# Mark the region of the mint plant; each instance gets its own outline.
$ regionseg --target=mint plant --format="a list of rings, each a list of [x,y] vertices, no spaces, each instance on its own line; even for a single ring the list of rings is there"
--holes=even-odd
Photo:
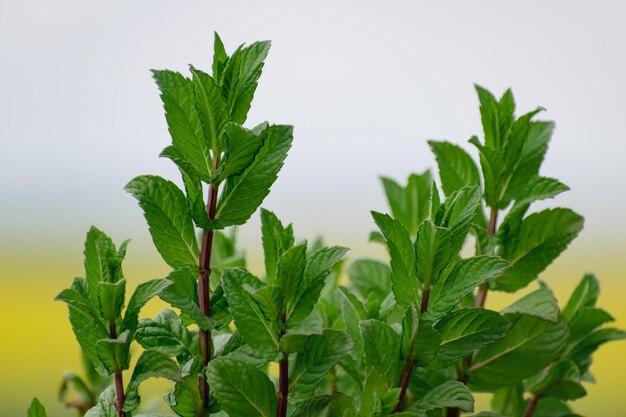
[[[256,213],[277,177],[292,143],[292,127],[266,123],[250,128],[244,126],[270,45],[268,41],[241,46],[229,55],[216,34],[211,75],[191,66],[189,76],[166,70],[152,71],[162,98],[172,143],[160,153],[178,166],[185,190],[161,176],[140,175],[125,186],[142,208],[156,249],[172,270],[167,276],[141,283],[128,298],[122,264],[129,241],[116,246],[110,237],[93,226],[87,234],[85,246],[85,274],[56,297],[68,305],[70,322],[85,359],[85,376],[65,375],[59,398],[85,417],[164,417],[141,408],[140,385],[148,378],[166,378],[172,385],[163,402],[179,417],[229,416],[234,417],[437,417],[474,413],[473,391],[492,393],[492,411],[479,412],[475,417],[575,417],[568,403],[586,395],[583,382],[592,382],[592,354],[605,342],[626,338],[625,331],[603,326],[614,319],[596,305],[600,293],[597,278],[587,273],[562,309],[541,274],[582,230],[583,218],[570,209],[552,208],[528,214],[532,203],[555,197],[569,188],[557,180],[539,175],[554,124],[535,119],[541,108],[516,118],[514,98],[509,90],[499,99],[477,86],[484,137],[470,139],[480,156],[480,168],[463,148],[447,141],[428,141],[439,167],[439,185],[428,171],[410,175],[406,184],[382,177],[390,213],[371,212],[377,230],[370,233],[370,240],[386,246],[390,260],[357,259],[346,265],[346,248],[296,238],[292,224],[284,225],[275,213],[260,209],[264,274],[258,277],[247,270],[244,254],[237,246],[236,229]],[[514,292],[536,283],[537,288],[501,311],[487,309],[488,292]],[[171,305],[152,318],[139,318],[141,308],[155,296]],[[34,398],[27,416],[46,417],[44,407]],[[131,367],[131,353],[138,344],[141,354]]]

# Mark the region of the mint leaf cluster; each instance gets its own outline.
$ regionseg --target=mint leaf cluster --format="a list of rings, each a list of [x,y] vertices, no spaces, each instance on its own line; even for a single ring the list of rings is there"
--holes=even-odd
[[[131,180],[125,187],[142,209],[156,248],[171,271],[167,276],[141,283],[128,298],[122,265],[129,241],[117,245],[103,232],[92,226],[85,241],[85,274],[56,297],[68,305],[70,323],[84,355],[84,376],[68,373],[63,379],[58,398],[85,417],[164,417],[142,406],[140,385],[150,377],[170,380],[170,389],[163,397],[170,416],[291,417],[451,417],[474,412],[474,392],[492,393],[492,411],[479,412],[475,417],[575,417],[569,403],[586,395],[584,384],[594,381],[591,369],[593,354],[603,343],[626,338],[625,331],[604,326],[614,318],[596,305],[600,292],[598,280],[591,273],[584,276],[567,302],[560,304],[540,274],[567,248],[583,227],[583,217],[568,208],[532,209],[534,202],[554,198],[569,187],[539,173],[555,125],[538,119],[540,108],[518,117],[510,89],[499,99],[477,85],[483,136],[469,139],[479,154],[479,164],[461,146],[445,141],[428,141],[438,165],[439,183],[429,171],[410,175],[405,185],[385,177],[381,178],[390,212],[370,212],[377,229],[369,234],[372,243],[385,245],[389,259],[346,259],[347,248],[297,238],[292,224],[285,225],[275,213],[260,208],[264,272],[257,277],[246,268],[245,253],[237,247],[236,226],[244,225],[259,208],[277,178],[293,140],[292,126],[266,123],[246,127],[246,119],[270,46],[269,41],[243,45],[229,55],[216,33],[211,73],[190,66],[189,75],[159,69],[152,72],[159,89],[172,142],[160,154],[178,166],[184,188],[160,176],[144,175]],[[537,288],[500,311],[486,308],[489,293],[520,291],[532,284]],[[155,297],[171,306],[151,318],[140,317],[141,308]],[[46,417],[44,407],[35,398],[28,411],[28,417]]]

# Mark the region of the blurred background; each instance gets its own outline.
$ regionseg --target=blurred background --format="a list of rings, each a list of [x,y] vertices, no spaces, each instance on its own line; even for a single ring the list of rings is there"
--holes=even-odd
[[[157,91],[148,69],[165,68],[186,71],[188,63],[208,70],[212,54],[213,31],[219,32],[230,52],[241,43],[270,38],[273,43],[248,121],[251,126],[265,120],[295,125],[295,142],[282,173],[264,205],[295,226],[298,237],[325,236],[327,242],[352,248],[351,257],[385,255],[379,245],[366,243],[369,231],[374,227],[368,210],[386,210],[379,174],[404,181],[408,173],[435,166],[425,140],[435,138],[464,144],[472,134],[482,134],[473,83],[479,83],[499,95],[512,86],[520,113],[544,105],[543,118],[555,120],[557,128],[541,174],[558,178],[573,189],[549,204],[571,207],[586,216],[585,231],[542,277],[554,288],[559,300],[565,300],[585,271],[595,271],[604,287],[599,304],[615,315],[617,326],[626,327],[626,264],[626,223],[624,219],[626,164],[626,135],[624,125],[626,86],[626,2],[620,1],[413,1],[236,1],[92,0],[0,0],[0,18],[0,298],[0,416],[23,416],[33,394],[39,397],[53,416],[74,415],[55,401],[57,384],[64,369],[79,369],[78,347],[72,335],[65,306],[52,300],[75,276],[82,275],[82,245],[87,228],[93,223],[119,241],[132,238],[125,270],[131,285],[166,274],[167,268],[153,248],[140,208],[121,188],[134,176],[150,172],[180,181],[174,165],[156,156],[170,141]],[[626,343],[613,343],[599,350],[594,367],[598,383],[587,387],[590,396],[573,404],[576,411],[590,416],[619,417],[626,415],[622,377],[626,372]],[[239,233],[253,271],[262,269],[257,215]],[[494,309],[505,305],[511,298],[492,293],[487,304]],[[154,301],[145,312],[150,316],[163,306]]]

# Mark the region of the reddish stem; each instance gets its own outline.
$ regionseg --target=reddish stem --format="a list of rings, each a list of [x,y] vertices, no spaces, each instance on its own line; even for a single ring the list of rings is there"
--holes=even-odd
[[[119,370],[114,373],[114,377],[116,394],[116,406],[118,417],[126,417],[126,412],[122,410],[125,402],[125,397],[123,379],[122,371]],[[117,339],[117,335],[116,326],[114,320],[109,320],[109,331],[111,339]]]
[[[529,402],[523,417],[532,417],[535,411],[538,404],[538,402],[540,398],[538,395],[534,395]]]
[[[277,417],[286,417],[287,415],[288,400],[289,380],[288,371],[289,367],[288,362],[288,354],[283,352],[283,357],[279,363],[279,384],[277,413]],[[286,314],[283,310],[281,314],[281,319],[284,325],[286,321]],[[285,334],[285,330],[281,329],[279,333],[279,341]]]

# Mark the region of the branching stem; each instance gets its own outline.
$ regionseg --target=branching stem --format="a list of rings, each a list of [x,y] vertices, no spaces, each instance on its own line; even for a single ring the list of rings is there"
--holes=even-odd
[[[116,406],[118,417],[126,417],[126,414],[123,408],[125,401],[125,397],[123,379],[122,371],[120,369],[114,373],[114,377],[116,394]],[[111,339],[117,339],[117,334],[115,322],[114,320],[109,320],[109,331]]]
[[[213,245],[214,229],[203,229],[202,243],[199,262],[198,295],[199,302],[202,313],[209,319],[211,314],[210,295],[211,258]],[[203,358],[204,367],[206,367],[211,359],[212,354],[211,349],[212,343],[210,330],[206,330],[200,329],[199,336],[200,354]],[[208,198],[206,208],[207,214],[210,220],[214,220],[215,216],[218,193],[218,184],[209,184]],[[199,377],[199,387],[202,394],[204,408],[208,410],[210,398],[210,390],[205,378]],[[214,153],[213,164],[212,170],[215,172],[219,164],[219,153]]]

